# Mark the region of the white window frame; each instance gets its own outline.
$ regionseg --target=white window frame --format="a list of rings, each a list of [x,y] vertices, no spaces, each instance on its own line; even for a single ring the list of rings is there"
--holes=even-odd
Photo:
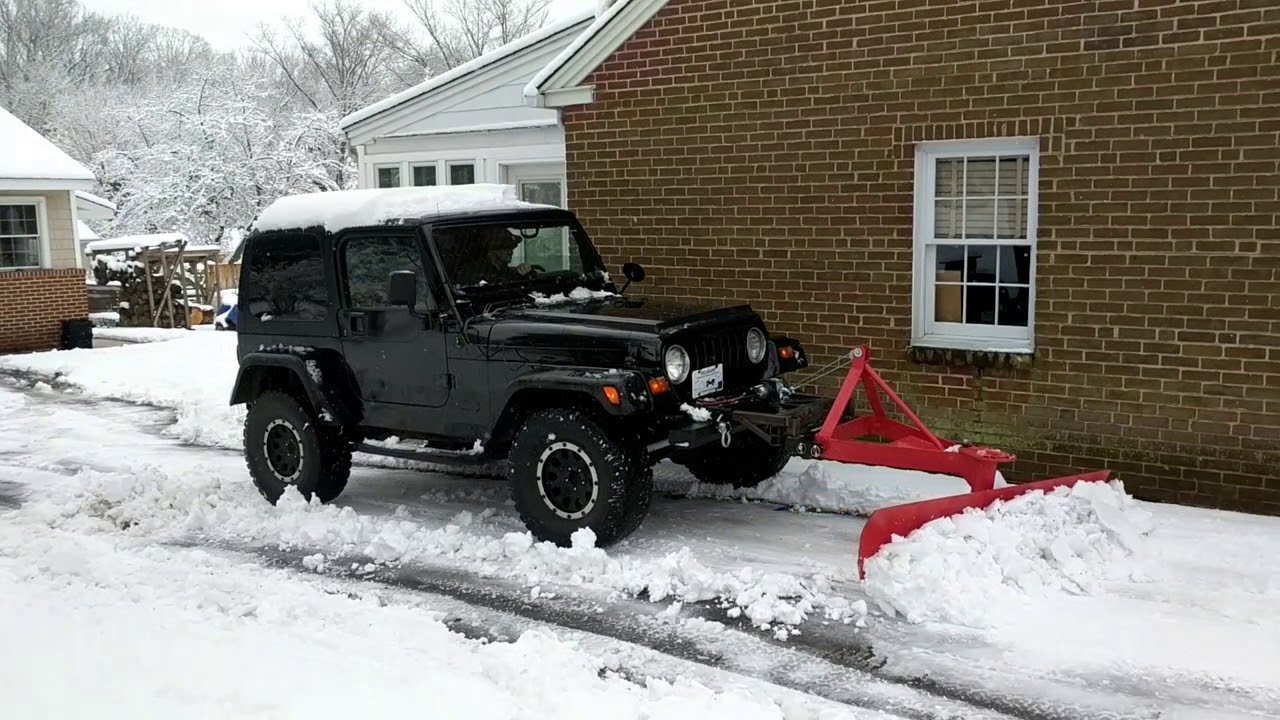
[[[430,161],[418,161],[408,162],[408,174],[404,177],[404,181],[408,187],[438,187],[442,184],[441,181],[440,162],[432,160]],[[414,184],[414,171],[421,167],[429,167],[434,169],[436,182],[434,186],[418,186]]]
[[[25,197],[21,196],[2,196],[0,200],[0,206],[16,205],[21,206],[35,206],[37,227],[39,264],[35,266],[0,266],[0,273],[7,272],[16,272],[48,268],[51,264],[52,252],[48,230],[46,199],[38,196]]]
[[[1035,136],[973,140],[924,142],[917,145],[915,157],[913,268],[912,345],[940,348],[1031,353],[1034,348],[1038,219],[1038,165],[1040,142]],[[1027,199],[1026,238],[1015,240],[987,239],[934,241],[936,168],[938,159],[1024,154],[1029,157]],[[933,246],[946,244],[1030,245],[1028,323],[1026,327],[993,326],[935,321],[935,270]]]
[[[475,184],[482,183],[483,181],[480,169],[480,161],[473,159],[456,159],[445,162],[445,185],[453,185],[452,168],[456,166],[471,166],[473,173],[473,180],[471,184]]]
[[[404,163],[397,162],[395,163],[378,163],[373,165],[372,186],[378,189],[382,189],[379,180],[379,171],[383,169],[396,169],[399,174],[399,185],[390,187],[406,187],[406,177]]]

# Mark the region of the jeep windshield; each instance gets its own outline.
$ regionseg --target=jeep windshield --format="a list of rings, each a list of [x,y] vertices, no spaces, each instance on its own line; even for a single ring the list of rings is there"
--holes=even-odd
[[[543,288],[571,289],[577,287],[600,288],[606,280],[603,267],[589,242],[576,227],[553,221],[516,221],[501,223],[438,228],[433,231],[433,237],[447,280],[456,289],[468,294],[522,291],[526,292]]]

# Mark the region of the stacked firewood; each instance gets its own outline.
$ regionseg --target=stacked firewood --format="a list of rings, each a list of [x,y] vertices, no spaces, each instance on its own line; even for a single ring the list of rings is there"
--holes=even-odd
[[[93,269],[94,280],[100,285],[119,287],[119,299],[118,303],[119,325],[125,327],[182,326],[185,310],[182,302],[183,290],[180,282],[176,279],[171,280],[171,315],[164,307],[164,276],[160,269],[153,266],[153,273],[148,284],[144,263],[136,260],[125,260],[109,255],[100,255],[95,258]]]

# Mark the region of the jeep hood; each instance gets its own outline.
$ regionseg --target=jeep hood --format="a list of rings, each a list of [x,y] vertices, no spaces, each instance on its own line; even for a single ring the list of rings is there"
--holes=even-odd
[[[754,311],[746,304],[711,301],[696,303],[678,302],[662,298],[649,298],[633,296],[620,296],[611,298],[588,300],[571,300],[559,303],[513,308],[499,314],[498,319],[541,323],[600,327],[625,331],[654,333],[666,335],[706,326],[751,321],[757,317]]]

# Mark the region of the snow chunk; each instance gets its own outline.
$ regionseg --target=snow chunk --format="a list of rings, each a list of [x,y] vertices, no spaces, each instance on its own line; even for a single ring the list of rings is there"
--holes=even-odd
[[[568,295],[562,293],[558,293],[549,297],[537,292],[531,294],[537,305],[556,305],[571,302],[616,297],[616,294],[608,291],[598,291],[582,287],[574,288]]]
[[[520,201],[513,186],[492,184],[349,190],[311,193],[283,197],[275,201],[262,211],[252,227],[254,232],[314,226],[319,225],[332,232],[354,227],[385,224],[391,221],[440,215],[509,210],[542,209],[551,207]]]
[[[981,509],[970,508],[961,514],[932,521],[908,536],[885,546],[865,563],[867,592],[885,614],[903,616],[910,622],[940,621],[976,627],[995,627],[1010,608],[1025,604],[1027,598],[1061,594],[1098,594],[1108,582],[1142,580],[1145,576],[1135,556],[1142,552],[1143,536],[1152,530],[1152,514],[1138,507],[1119,481],[1083,483],[1046,492],[1037,490]]]
[[[508,533],[503,537],[502,542],[503,549],[506,556],[512,558],[518,557],[528,552],[533,547],[533,539],[530,533],[527,532],[523,533]]]
[[[692,406],[686,403],[682,403],[679,408],[697,422],[703,422],[710,421],[712,417],[711,411],[705,408]]]

